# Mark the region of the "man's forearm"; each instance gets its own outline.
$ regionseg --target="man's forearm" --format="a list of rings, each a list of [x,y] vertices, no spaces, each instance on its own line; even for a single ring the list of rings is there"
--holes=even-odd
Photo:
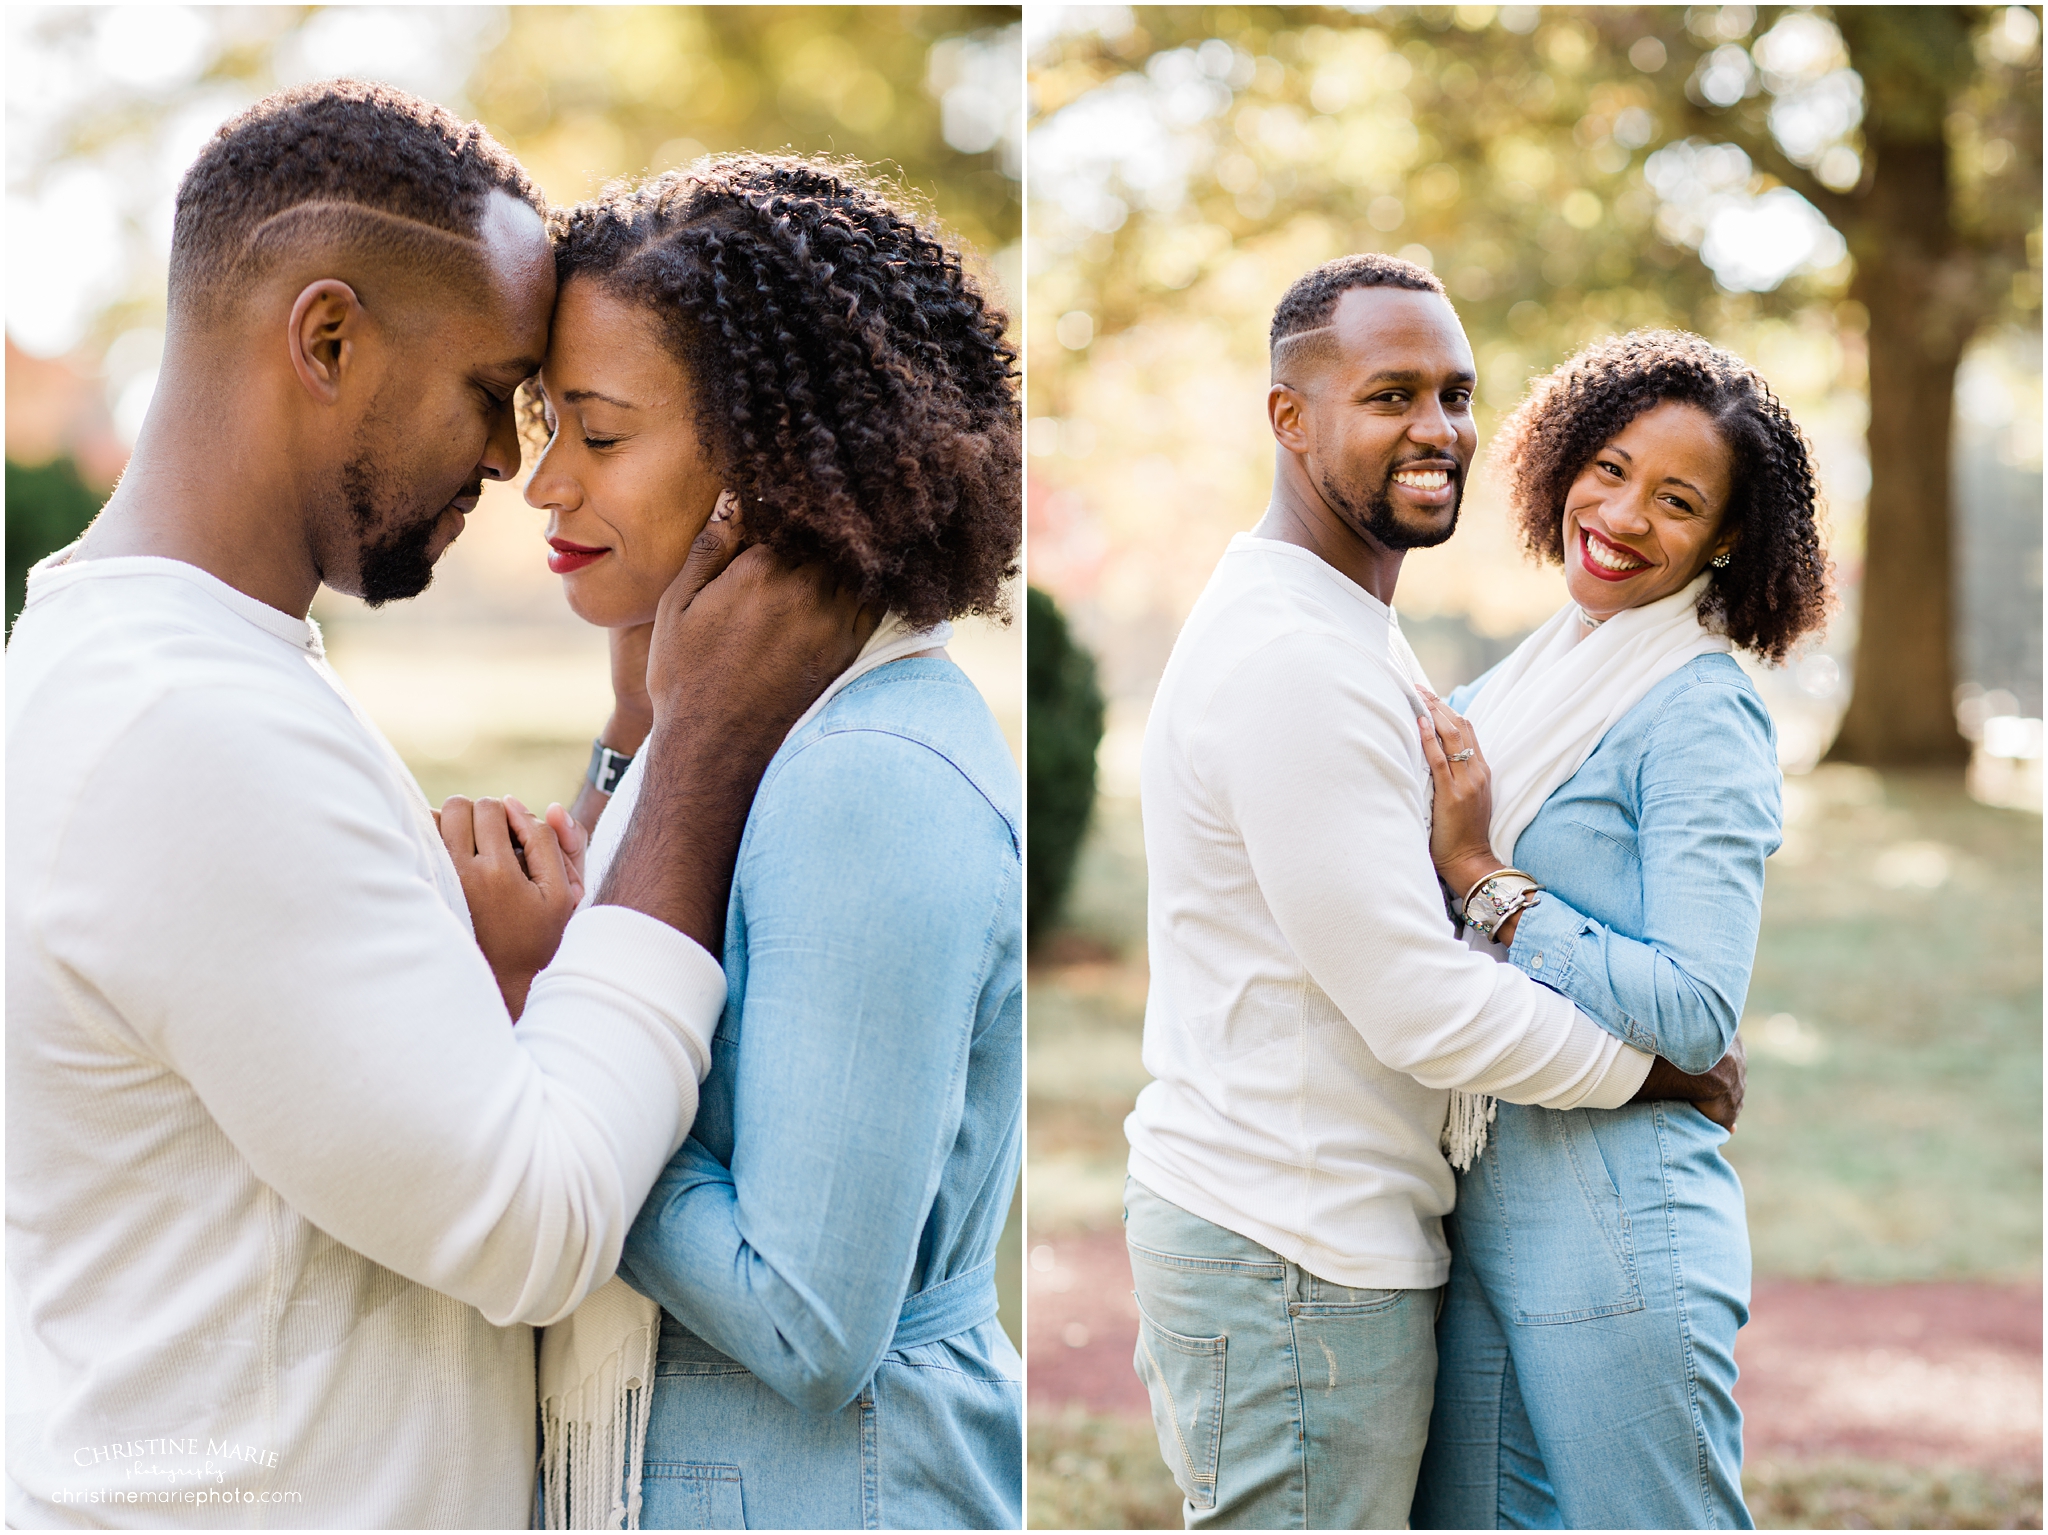
[[[1738,1033],[1721,1060],[1705,1073],[1687,1074],[1662,1057],[1654,1058],[1648,1075],[1630,1102],[1677,1101],[1693,1103],[1711,1120],[1732,1131],[1744,1099],[1746,1083],[1746,1054]]]
[[[759,779],[780,740],[721,740],[712,751],[690,744],[687,728],[657,729],[642,748],[648,756],[634,813],[596,901],[636,909],[680,930],[715,957],[722,953],[723,925],[737,851]]]

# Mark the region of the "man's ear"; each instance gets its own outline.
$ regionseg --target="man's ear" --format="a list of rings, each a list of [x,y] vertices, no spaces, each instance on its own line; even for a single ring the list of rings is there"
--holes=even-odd
[[[293,369],[303,387],[322,405],[338,402],[345,374],[356,364],[358,347],[366,321],[366,314],[354,289],[340,279],[319,279],[302,290],[292,306],[288,331],[288,349]]]
[[[1307,398],[1292,385],[1276,382],[1269,388],[1268,403],[1269,421],[1274,439],[1284,448],[1298,454],[1306,454],[1312,448],[1312,437],[1306,421]]]

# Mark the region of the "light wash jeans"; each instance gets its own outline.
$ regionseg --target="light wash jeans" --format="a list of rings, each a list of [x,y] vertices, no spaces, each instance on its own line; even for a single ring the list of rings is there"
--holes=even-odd
[[[1149,1393],[1163,1456],[1181,1490],[1187,1527],[1290,1529],[1401,1528],[1407,1519],[1431,1407],[1436,1358],[1432,1325],[1442,1290],[1353,1289],[1323,1281],[1260,1244],[1191,1214],[1127,1178],[1124,1219],[1141,1319],[1134,1364]]]
[[[1488,1148],[1459,1183],[1458,1208],[1444,1223],[1453,1251],[1452,1280],[1438,1331],[1440,1361],[1433,1420],[1411,1521],[1416,1529],[1752,1529],[1741,1491],[1741,1415],[1734,1399],[1736,1334],[1749,1315],[1750,1258],[1740,1185],[1718,1148],[1727,1135],[1686,1103],[1659,1103],[1565,1113],[1501,1103]]]

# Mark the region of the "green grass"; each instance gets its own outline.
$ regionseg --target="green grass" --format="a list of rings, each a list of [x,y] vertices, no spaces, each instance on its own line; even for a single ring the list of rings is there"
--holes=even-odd
[[[2036,1529],[2042,1528],[2042,1479],[1951,1468],[1932,1470],[1855,1461],[1831,1461],[1790,1464],[1759,1464],[1744,1471],[1744,1492],[1755,1524],[1762,1529]]]
[[[1086,1414],[1072,1409],[1059,1414],[1033,1413],[1028,1424],[1029,1456],[1026,1493],[1030,1527],[1044,1529],[1181,1529],[1181,1496],[1163,1462],[1150,1420]]]
[[[1764,928],[1745,1016],[1752,1062],[1745,1111],[1728,1153],[1744,1181],[1758,1273],[1884,1282],[1946,1278],[2023,1278],[2041,1273],[2041,817],[1974,804],[1952,779],[1825,768],[1788,783],[1787,845],[1768,867]],[[1947,866],[1939,886],[1884,887],[1906,872],[1930,879]],[[1775,1030],[1763,1021],[1782,1013],[1798,1019],[1797,1031]],[[1770,1041],[1788,1031],[1799,1049],[1772,1051]]]
[[[2042,1521],[2042,1480],[1955,1469],[1918,1469],[1855,1461],[1751,1465],[1744,1477],[1745,1497],[1759,1529],[2039,1529]],[[1181,1497],[1164,1467],[1150,1421],[1069,1411],[1031,1417],[1028,1492],[1032,1528],[1180,1529]]]

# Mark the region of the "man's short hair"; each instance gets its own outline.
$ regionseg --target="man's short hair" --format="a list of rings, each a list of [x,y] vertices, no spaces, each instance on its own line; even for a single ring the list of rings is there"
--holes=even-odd
[[[1426,268],[1398,257],[1375,253],[1359,253],[1331,260],[1303,275],[1287,290],[1274,310],[1269,339],[1270,352],[1277,366],[1282,345],[1291,338],[1326,329],[1342,293],[1359,287],[1391,287],[1447,296],[1442,282]]]
[[[183,177],[176,198],[169,285],[172,311],[217,312],[229,292],[243,290],[284,250],[308,238],[364,243],[390,256],[434,267],[459,264],[465,249],[454,241],[477,242],[492,191],[502,191],[544,213],[543,199],[518,163],[480,124],[463,122],[445,109],[387,85],[336,79],[274,93],[222,125]]]

